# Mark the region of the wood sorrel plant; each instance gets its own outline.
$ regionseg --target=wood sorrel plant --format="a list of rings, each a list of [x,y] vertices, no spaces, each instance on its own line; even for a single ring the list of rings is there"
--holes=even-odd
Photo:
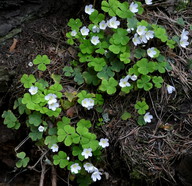
[[[94,9],[92,5],[85,6],[85,11],[89,16],[90,24],[83,25],[80,19],[70,19],[68,25],[72,30],[66,34],[68,44],[75,45],[78,51],[78,61],[71,61],[71,66],[64,66],[64,76],[70,77],[74,77],[74,81],[79,85],[85,83],[96,87],[95,93],[89,93],[86,89],[79,92],[63,92],[63,88],[59,80],[62,78],[55,76],[51,76],[55,83],[50,86],[46,80],[36,78],[33,74],[24,74],[21,79],[21,83],[29,91],[16,101],[15,100],[14,109],[18,109],[20,115],[25,114],[29,117],[26,123],[30,130],[29,137],[39,146],[52,151],[50,158],[53,165],[57,165],[61,168],[67,168],[73,174],[79,174],[79,182],[83,185],[86,174],[91,174],[91,179],[87,176],[86,186],[93,181],[100,180],[102,173],[91,163],[91,156],[99,157],[101,154],[101,150],[109,145],[108,139],[104,138],[97,140],[97,136],[90,131],[92,125],[89,120],[82,119],[75,124],[72,124],[70,119],[64,116],[62,109],[68,109],[77,102],[88,110],[98,108],[102,106],[104,102],[102,95],[98,93],[101,92],[111,95],[115,93],[120,89],[125,94],[138,89],[142,89],[149,92],[153,87],[161,88],[163,81],[162,74],[166,72],[166,69],[169,65],[158,47],[160,45],[155,46],[156,41],[160,42],[164,45],[172,49],[176,43],[168,37],[165,29],[161,26],[155,24],[151,24],[143,20],[138,20],[136,14],[142,14],[144,10],[141,3],[136,1],[130,4],[126,2],[121,3],[117,0],[111,0],[107,1],[102,1],[101,9],[109,15],[103,14]],[[148,111],[149,107],[144,98],[135,102],[135,108],[140,116],[138,118],[138,124],[143,125],[152,120],[153,116]],[[19,129],[21,123],[11,110],[3,112],[4,123],[9,128]],[[38,55],[33,61],[41,72],[46,70],[46,65],[50,64],[50,59],[45,55],[42,56]],[[23,151],[16,155],[20,159],[16,166],[25,168],[30,160]],[[123,120],[129,119],[132,114],[125,112],[122,116]],[[118,76],[123,73],[122,77]]]
[[[51,85],[45,80],[36,78],[33,74],[29,75],[25,74],[21,77],[21,82],[27,91],[22,97],[15,101],[14,105],[14,109],[18,109],[19,115],[27,115],[26,125],[30,129],[28,137],[33,141],[44,151],[46,151],[46,156],[49,160],[49,164],[57,165],[61,168],[65,168],[70,170],[71,174],[78,174],[84,177],[87,183],[91,183],[92,181],[100,180],[102,173],[91,163],[91,159],[96,160],[100,157],[102,148],[105,148],[109,146],[109,142],[107,138],[102,138],[98,140],[96,135],[89,130],[93,127],[90,120],[81,119],[74,124],[71,123],[71,119],[65,116],[62,111],[73,106],[76,101],[89,110],[91,108],[103,105],[103,101],[102,95],[98,94],[89,93],[86,91],[80,91],[77,95],[77,92],[63,92],[63,88],[59,81],[59,77],[55,75],[51,78],[56,82]],[[10,110],[3,112],[4,123],[9,128],[19,129],[21,125],[19,121],[19,116]],[[38,65],[38,69],[41,71],[46,71],[46,65],[50,63],[50,59],[45,55],[42,56],[38,55],[33,61],[33,63]],[[27,166],[30,160],[25,152],[20,152],[16,154],[19,159],[16,165],[18,168]],[[81,180],[81,176],[77,179]]]
[[[127,1],[122,3],[117,0],[111,0],[107,1],[102,1],[101,8],[106,13],[104,14],[100,13],[91,6],[93,5],[86,6],[85,11],[89,16],[90,24],[83,25],[80,19],[70,19],[68,25],[72,30],[66,34],[68,44],[74,45],[79,49],[78,56],[79,57],[75,64],[79,64],[83,66],[80,71],[82,80],[81,84],[85,82],[87,84],[96,86],[97,90],[111,95],[117,92],[121,88],[122,94],[127,94],[134,90],[141,89],[148,91],[155,87],[156,88],[161,88],[164,81],[162,75],[162,74],[166,72],[166,68],[171,68],[165,57],[161,53],[159,48],[160,44],[171,49],[175,47],[176,42],[168,37],[166,30],[162,26],[148,23],[146,20],[137,20],[137,14],[142,14],[144,10],[140,2],[135,1],[130,4]],[[146,119],[145,115],[149,107],[143,99],[142,104],[136,103],[135,107],[140,115],[138,122],[139,125],[143,125],[150,121]],[[77,68],[72,66],[63,68],[66,76],[68,72],[72,72]],[[152,1],[146,3],[152,4]],[[157,47],[154,43],[158,43]],[[118,76],[122,73],[122,77]]]

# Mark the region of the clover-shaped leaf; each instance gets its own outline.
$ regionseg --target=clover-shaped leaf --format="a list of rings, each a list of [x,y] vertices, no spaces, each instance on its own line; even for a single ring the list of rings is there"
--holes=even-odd
[[[142,75],[140,80],[139,78],[137,81],[137,86],[138,88],[142,88],[146,91],[148,91],[154,86],[152,85],[154,84],[150,83],[151,77],[146,75]]]
[[[25,88],[30,88],[33,84],[34,82],[35,84],[36,80],[34,76],[35,75],[29,74],[31,75],[24,74],[21,79],[21,84],[22,82]]]
[[[20,159],[16,164],[16,165],[18,168],[25,167],[26,167],[30,159],[28,158],[30,157],[26,157],[26,153],[24,152],[19,152],[21,153],[17,153],[16,156]]]
[[[131,18],[135,15],[128,9],[128,3],[126,2],[120,3],[119,1],[118,5],[118,9],[116,9],[116,14],[121,18]]]
[[[119,28],[115,31],[117,32],[113,34],[112,39],[113,37],[113,43],[116,45],[120,45],[118,44],[125,45],[128,43],[129,39],[129,37],[127,35],[127,31],[126,30],[122,28]]]
[[[141,115],[146,113],[146,112],[149,108],[149,107],[145,101],[137,101],[135,105],[135,109],[137,109],[139,114]]]
[[[90,128],[92,125],[90,121],[90,120],[81,119],[77,124],[77,127],[83,127]]]
[[[110,80],[104,80],[106,79],[102,80],[101,86],[100,84],[99,89],[99,90],[104,91],[105,91],[109,94],[111,95],[112,94],[116,92],[116,87],[118,84],[118,82],[112,77],[110,78],[108,79]]]
[[[37,55],[35,59],[34,58],[33,63],[38,65],[38,69],[42,71],[45,71],[46,69],[46,64],[50,64],[50,60],[47,55],[44,55],[40,56],[42,55]]]
[[[4,119],[3,123],[9,128],[19,129],[20,125],[20,124],[13,112],[10,110],[6,111],[4,111],[2,115],[2,119],[3,117]]]
[[[33,113],[29,115],[29,122],[31,125],[38,126],[42,123],[41,114],[40,113],[35,111],[34,113],[33,111]]]
[[[155,66],[154,62],[147,62],[149,61],[145,58],[143,58],[136,63],[136,64],[139,68],[138,67],[138,72],[144,75],[146,75],[150,72],[153,72],[155,70]]]
[[[103,71],[98,72],[97,75],[98,78],[103,80],[104,79],[108,80],[109,78],[114,76],[115,74],[111,69],[110,67],[106,66],[101,70]]]
[[[165,69],[167,65],[167,62],[159,62],[155,63],[155,69],[159,71],[159,73],[165,73],[166,70]]]
[[[109,0],[108,2],[106,1],[102,1],[101,5],[101,9],[105,12],[109,12],[107,13],[111,16],[116,16],[116,10],[119,2],[116,0]]]
[[[111,63],[111,68],[110,66],[111,70],[112,70],[116,72],[120,72],[123,68],[124,69],[125,66],[123,62],[117,60],[115,61],[112,60]]]
[[[60,168],[65,168],[69,163],[69,161],[67,159],[67,154],[65,152],[61,151],[59,151],[58,154],[53,156],[53,164],[55,165],[59,165]]]
[[[65,76],[69,77],[73,76],[74,71],[72,67],[68,66],[66,66],[63,68],[64,74]]]
[[[19,99],[15,100],[13,109],[17,109],[18,107],[19,114],[22,115],[23,113],[30,114],[30,110],[26,108],[26,105],[22,104],[22,98],[17,98]]]
[[[76,30],[77,32],[82,25],[82,23],[80,19],[75,19],[71,18],[68,23],[68,26],[71,27],[71,30]]]
[[[102,70],[103,68],[106,64],[106,62],[104,58],[94,58],[93,60],[88,63],[89,68],[90,67],[93,67],[96,72],[97,70],[97,72]]]
[[[33,140],[31,141],[36,141],[42,139],[43,134],[41,131],[40,133],[38,129],[39,128],[31,127],[31,132],[29,133],[29,137]]]
[[[124,64],[126,64],[130,63],[131,59],[130,61],[130,52],[125,52],[121,54],[120,55],[120,60],[124,62]]]
[[[94,48],[90,41],[91,40],[83,40],[79,47],[82,53],[85,54],[92,54],[94,50]]]
[[[44,139],[46,140],[44,142],[46,146],[47,144],[49,148],[51,148],[53,144],[57,144],[58,140],[57,141],[57,136],[55,135],[50,135],[52,136],[48,136]]]
[[[155,85],[155,87],[160,88],[162,87],[162,84],[164,80],[163,79],[161,76],[154,76],[153,75],[152,80]]]
[[[99,84],[100,80],[97,78],[96,73],[94,70],[90,69],[88,69],[88,71],[83,72],[83,78],[84,78],[86,83],[88,84],[92,84],[95,85],[95,86]]]
[[[104,20],[105,16],[102,14],[97,12],[99,11],[95,10],[89,17],[89,19],[93,22],[91,23],[97,24],[103,20]]]
[[[72,155],[74,156],[78,156],[78,158],[81,162],[82,161],[84,160],[84,156],[81,155],[81,154],[83,150],[81,147],[77,146],[73,146],[72,149]]]

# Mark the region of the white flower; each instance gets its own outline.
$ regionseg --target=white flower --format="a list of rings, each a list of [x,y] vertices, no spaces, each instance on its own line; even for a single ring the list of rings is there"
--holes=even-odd
[[[33,62],[29,62],[28,65],[30,67],[34,66],[33,65]]]
[[[29,90],[29,91],[31,95],[35,95],[38,91],[38,87],[32,86],[31,86]]]
[[[77,174],[80,169],[81,171],[81,168],[78,163],[75,163],[70,166],[71,170],[71,172]]]
[[[89,33],[89,29],[84,26],[80,29],[80,31],[83,36],[87,36]]]
[[[90,148],[86,149],[84,149],[82,153],[80,154],[86,158],[84,159],[89,159],[87,158],[92,156],[92,149]]]
[[[145,0],[145,2],[147,5],[151,5],[152,4],[152,0]]]
[[[66,159],[69,161],[70,159],[70,157],[68,155]]]
[[[100,28],[98,28],[95,24],[92,28],[92,32],[95,33],[99,33],[100,32]]]
[[[101,177],[102,173],[98,171],[96,171],[92,173],[91,177],[94,182],[98,180],[101,180]]]
[[[117,28],[120,24],[119,20],[118,22],[117,19],[115,16],[113,17],[109,20],[108,19],[107,24],[109,28],[113,28],[117,29]]]
[[[57,98],[56,100],[57,96],[55,94],[49,93],[49,94],[45,96],[45,100],[49,101],[48,102],[48,104],[52,104],[57,102]]]
[[[135,29],[133,28],[127,28],[127,32],[130,33]]]
[[[94,12],[95,8],[94,10],[93,5],[89,4],[91,5],[86,5],[85,8],[85,13],[89,14],[90,15]]]
[[[146,123],[150,123],[153,118],[153,116],[149,113],[151,112],[147,112],[144,116],[144,120]]]
[[[90,173],[94,172],[95,168],[93,165],[94,164],[88,163],[86,163],[83,165],[85,169],[88,173]]]
[[[138,44],[141,44],[141,42],[140,38],[139,38],[137,33],[135,33],[133,38],[132,39],[133,42],[136,47]]]
[[[105,148],[109,146],[109,142],[107,141],[110,141],[106,138],[101,138],[99,144],[102,148]]]
[[[97,45],[100,41],[98,36],[93,36],[91,39],[91,43],[95,45]]]
[[[141,43],[142,42],[143,43],[147,43],[147,39],[145,35],[146,34],[140,36]]]
[[[59,107],[59,105],[56,101],[56,103],[48,104],[48,108],[54,111]]]
[[[81,103],[83,107],[87,108],[89,110],[93,108],[94,104],[94,100],[90,98],[87,98],[83,99]]]
[[[131,77],[129,75],[124,78],[120,79],[119,86],[123,88],[123,87],[127,87],[131,86],[129,82],[128,83],[128,79]]]
[[[167,84],[167,88],[168,94],[171,94],[176,90],[174,86],[168,85]]]
[[[140,35],[140,36],[145,34],[147,32],[147,28],[144,26],[139,25],[137,28],[136,32]]]
[[[154,32],[150,30],[146,32],[145,36],[147,39],[148,40],[154,38]]]
[[[104,20],[99,23],[99,27],[101,30],[105,30],[107,26],[107,24]]]
[[[154,47],[151,48],[148,48],[147,51],[148,57],[149,55],[152,59],[157,53]]]
[[[46,127],[44,127],[40,125],[38,128],[39,133],[40,132],[43,132],[45,128]]]
[[[133,2],[131,3],[129,8],[132,13],[137,13],[138,11],[138,4]]]
[[[132,75],[134,76],[131,76],[131,80],[136,81],[137,80],[137,76],[136,75]]]
[[[186,48],[189,44],[189,42],[187,41],[188,40],[182,39],[180,41],[180,46],[184,48]]]
[[[71,36],[76,36],[77,33],[76,30],[74,30],[71,32]]]
[[[181,35],[181,40],[188,40],[188,36],[189,32],[187,31],[184,30],[186,29],[183,29]]]
[[[59,148],[57,144],[53,144],[51,147],[52,152],[57,152]]]

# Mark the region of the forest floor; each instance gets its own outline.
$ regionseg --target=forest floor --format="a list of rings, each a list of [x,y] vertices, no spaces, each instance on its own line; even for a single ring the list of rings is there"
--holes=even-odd
[[[165,51],[166,55],[170,56],[171,65],[173,70],[165,74],[165,79],[171,84],[175,85],[177,91],[172,95],[168,95],[164,86],[159,90],[154,90],[149,93],[142,93],[142,96],[147,98],[153,109],[152,113],[158,117],[152,123],[140,128],[134,120],[124,121],[120,119],[124,110],[129,110],[130,100],[136,100],[138,95],[132,95],[122,98],[117,95],[114,95],[108,98],[104,106],[105,112],[109,115],[110,121],[101,128],[100,132],[109,138],[111,145],[106,151],[106,156],[103,161],[106,175],[102,181],[92,185],[113,185],[111,186],[142,185],[192,185],[192,168],[188,165],[192,165],[192,77],[192,72],[190,64],[190,60],[192,60],[192,52],[191,48],[185,50],[178,48],[173,51]],[[65,34],[68,30],[67,26],[68,18],[54,14],[49,16],[29,21],[23,24],[21,29],[21,33],[11,38],[0,43],[0,64],[9,70],[14,72],[10,81],[10,87],[6,94],[2,96],[1,101],[0,114],[5,110],[12,108],[14,100],[23,94],[23,90],[19,80],[23,73],[35,73],[35,69],[28,64],[39,54],[46,54],[51,59],[52,63],[48,71],[52,72],[61,73],[64,66],[76,56],[76,52],[73,48],[66,44],[66,39]],[[11,186],[34,186],[39,184],[41,172],[35,169],[29,168],[18,169],[14,166],[17,160],[15,156],[15,148],[28,136],[28,129],[24,127],[16,131],[7,128],[2,124],[4,120],[0,120],[0,185]],[[184,27],[188,29],[192,23],[192,12],[190,8],[178,11],[174,11],[174,7],[169,6],[169,4],[158,4],[148,9],[142,18],[152,22],[156,21],[160,24],[166,27],[170,35],[179,34]],[[29,140],[21,147],[30,154],[34,163],[38,160],[38,150],[33,142]],[[68,177],[58,170],[58,185],[68,185]],[[47,168],[45,186],[50,185],[51,179],[51,168]],[[186,26],[178,22],[178,18],[185,20]],[[69,80],[70,85],[76,86],[75,83]],[[192,36],[192,30],[189,35]]]

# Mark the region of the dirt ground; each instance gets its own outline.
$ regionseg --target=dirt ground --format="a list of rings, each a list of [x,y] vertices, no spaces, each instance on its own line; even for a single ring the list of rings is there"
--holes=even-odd
[[[162,128],[157,128],[153,125],[148,125],[144,127],[139,127],[132,119],[128,122],[118,120],[124,109],[129,109],[130,100],[137,98],[131,95],[126,97],[122,100],[116,95],[108,99],[106,104],[105,109],[111,119],[110,123],[102,127],[102,132],[110,139],[112,146],[106,151],[105,164],[106,177],[100,182],[92,185],[132,186],[153,185],[192,185],[192,165],[192,146],[192,85],[192,74],[187,61],[183,58],[184,53],[178,49],[172,53],[170,58],[176,61],[172,66],[174,71],[164,77],[169,81],[173,81],[177,86],[177,98],[169,96],[165,92],[165,87],[158,91],[153,91],[150,95],[145,95],[151,103],[151,106],[155,109],[154,113],[161,117],[161,122]],[[45,54],[49,56],[52,61],[49,71],[53,70],[60,73],[62,68],[73,58],[74,52],[66,43],[65,33],[67,32],[67,26],[68,19],[64,16],[55,14],[28,21],[22,25],[20,33],[13,37],[0,43],[0,63],[1,67],[5,67],[11,75],[8,82],[9,88],[6,92],[0,92],[1,98],[0,114],[5,110],[10,109],[13,105],[14,99],[22,94],[23,90],[19,81],[20,78],[23,73],[34,73],[34,69],[28,65],[34,58],[38,54]],[[39,185],[40,175],[40,170],[20,169],[15,168],[16,159],[15,154],[15,147],[27,137],[28,133],[26,126],[16,132],[6,128],[0,119],[0,185],[11,186],[34,186]],[[166,23],[168,30],[171,26],[165,22],[171,21],[160,10],[156,15],[150,10],[145,16],[149,19],[155,19],[162,23]],[[29,139],[22,148],[29,152],[34,159],[31,160],[35,163],[38,159],[38,150]],[[67,181],[68,177],[58,169],[58,185],[68,185]],[[189,11],[180,12],[171,16],[173,19],[182,14],[187,21],[192,21],[188,18],[192,15],[190,9]],[[51,168],[47,168],[45,185],[50,185],[51,179]],[[191,49],[186,51],[185,55],[190,58],[192,54]],[[15,38],[17,41],[14,49],[10,51],[10,47],[12,46]],[[166,123],[170,126],[170,130],[164,129]],[[159,145],[162,147],[159,152]]]

